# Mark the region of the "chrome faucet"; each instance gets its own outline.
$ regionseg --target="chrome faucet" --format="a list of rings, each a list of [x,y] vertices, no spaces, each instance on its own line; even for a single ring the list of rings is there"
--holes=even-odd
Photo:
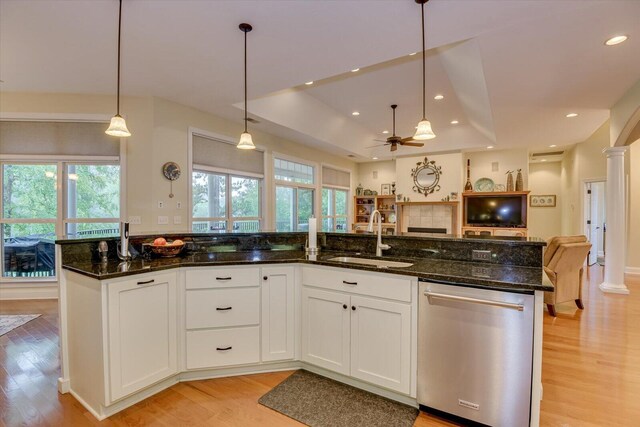
[[[378,218],[377,240],[376,249],[376,256],[382,256],[382,250],[386,250],[391,248],[391,246],[387,244],[383,244],[381,239],[382,227],[382,219],[381,214],[376,208],[371,214],[369,222],[367,229],[368,232],[373,232],[373,224],[375,220],[376,214]]]

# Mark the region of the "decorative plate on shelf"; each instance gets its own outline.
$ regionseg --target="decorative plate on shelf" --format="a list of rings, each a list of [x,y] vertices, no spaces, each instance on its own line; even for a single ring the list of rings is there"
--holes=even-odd
[[[484,177],[486,178],[481,178],[476,181],[474,185],[474,191],[479,192],[492,192],[494,188],[494,181],[489,178]]]
[[[390,213],[388,217],[388,222],[394,224],[396,223],[396,214],[394,213]]]

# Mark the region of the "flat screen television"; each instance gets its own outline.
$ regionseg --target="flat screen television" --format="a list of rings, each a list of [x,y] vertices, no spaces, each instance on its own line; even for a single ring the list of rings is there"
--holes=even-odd
[[[471,226],[502,227],[526,227],[526,221],[523,204],[526,203],[526,198],[519,196],[497,196],[465,197],[465,211],[466,225]]]

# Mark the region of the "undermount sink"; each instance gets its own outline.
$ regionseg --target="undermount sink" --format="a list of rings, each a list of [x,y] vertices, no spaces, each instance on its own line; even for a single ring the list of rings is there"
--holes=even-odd
[[[374,259],[354,257],[335,257],[326,260],[331,261],[354,264],[366,265],[375,266],[379,268],[384,268],[395,267],[400,268],[409,267],[413,265],[412,263],[393,261],[378,259]]]

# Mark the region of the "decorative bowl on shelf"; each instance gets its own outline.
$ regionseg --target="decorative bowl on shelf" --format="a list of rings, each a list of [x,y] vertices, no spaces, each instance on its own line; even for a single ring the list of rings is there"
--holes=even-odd
[[[173,257],[178,255],[183,249],[185,245],[184,243],[180,244],[155,245],[148,245],[153,253],[162,257]]]

